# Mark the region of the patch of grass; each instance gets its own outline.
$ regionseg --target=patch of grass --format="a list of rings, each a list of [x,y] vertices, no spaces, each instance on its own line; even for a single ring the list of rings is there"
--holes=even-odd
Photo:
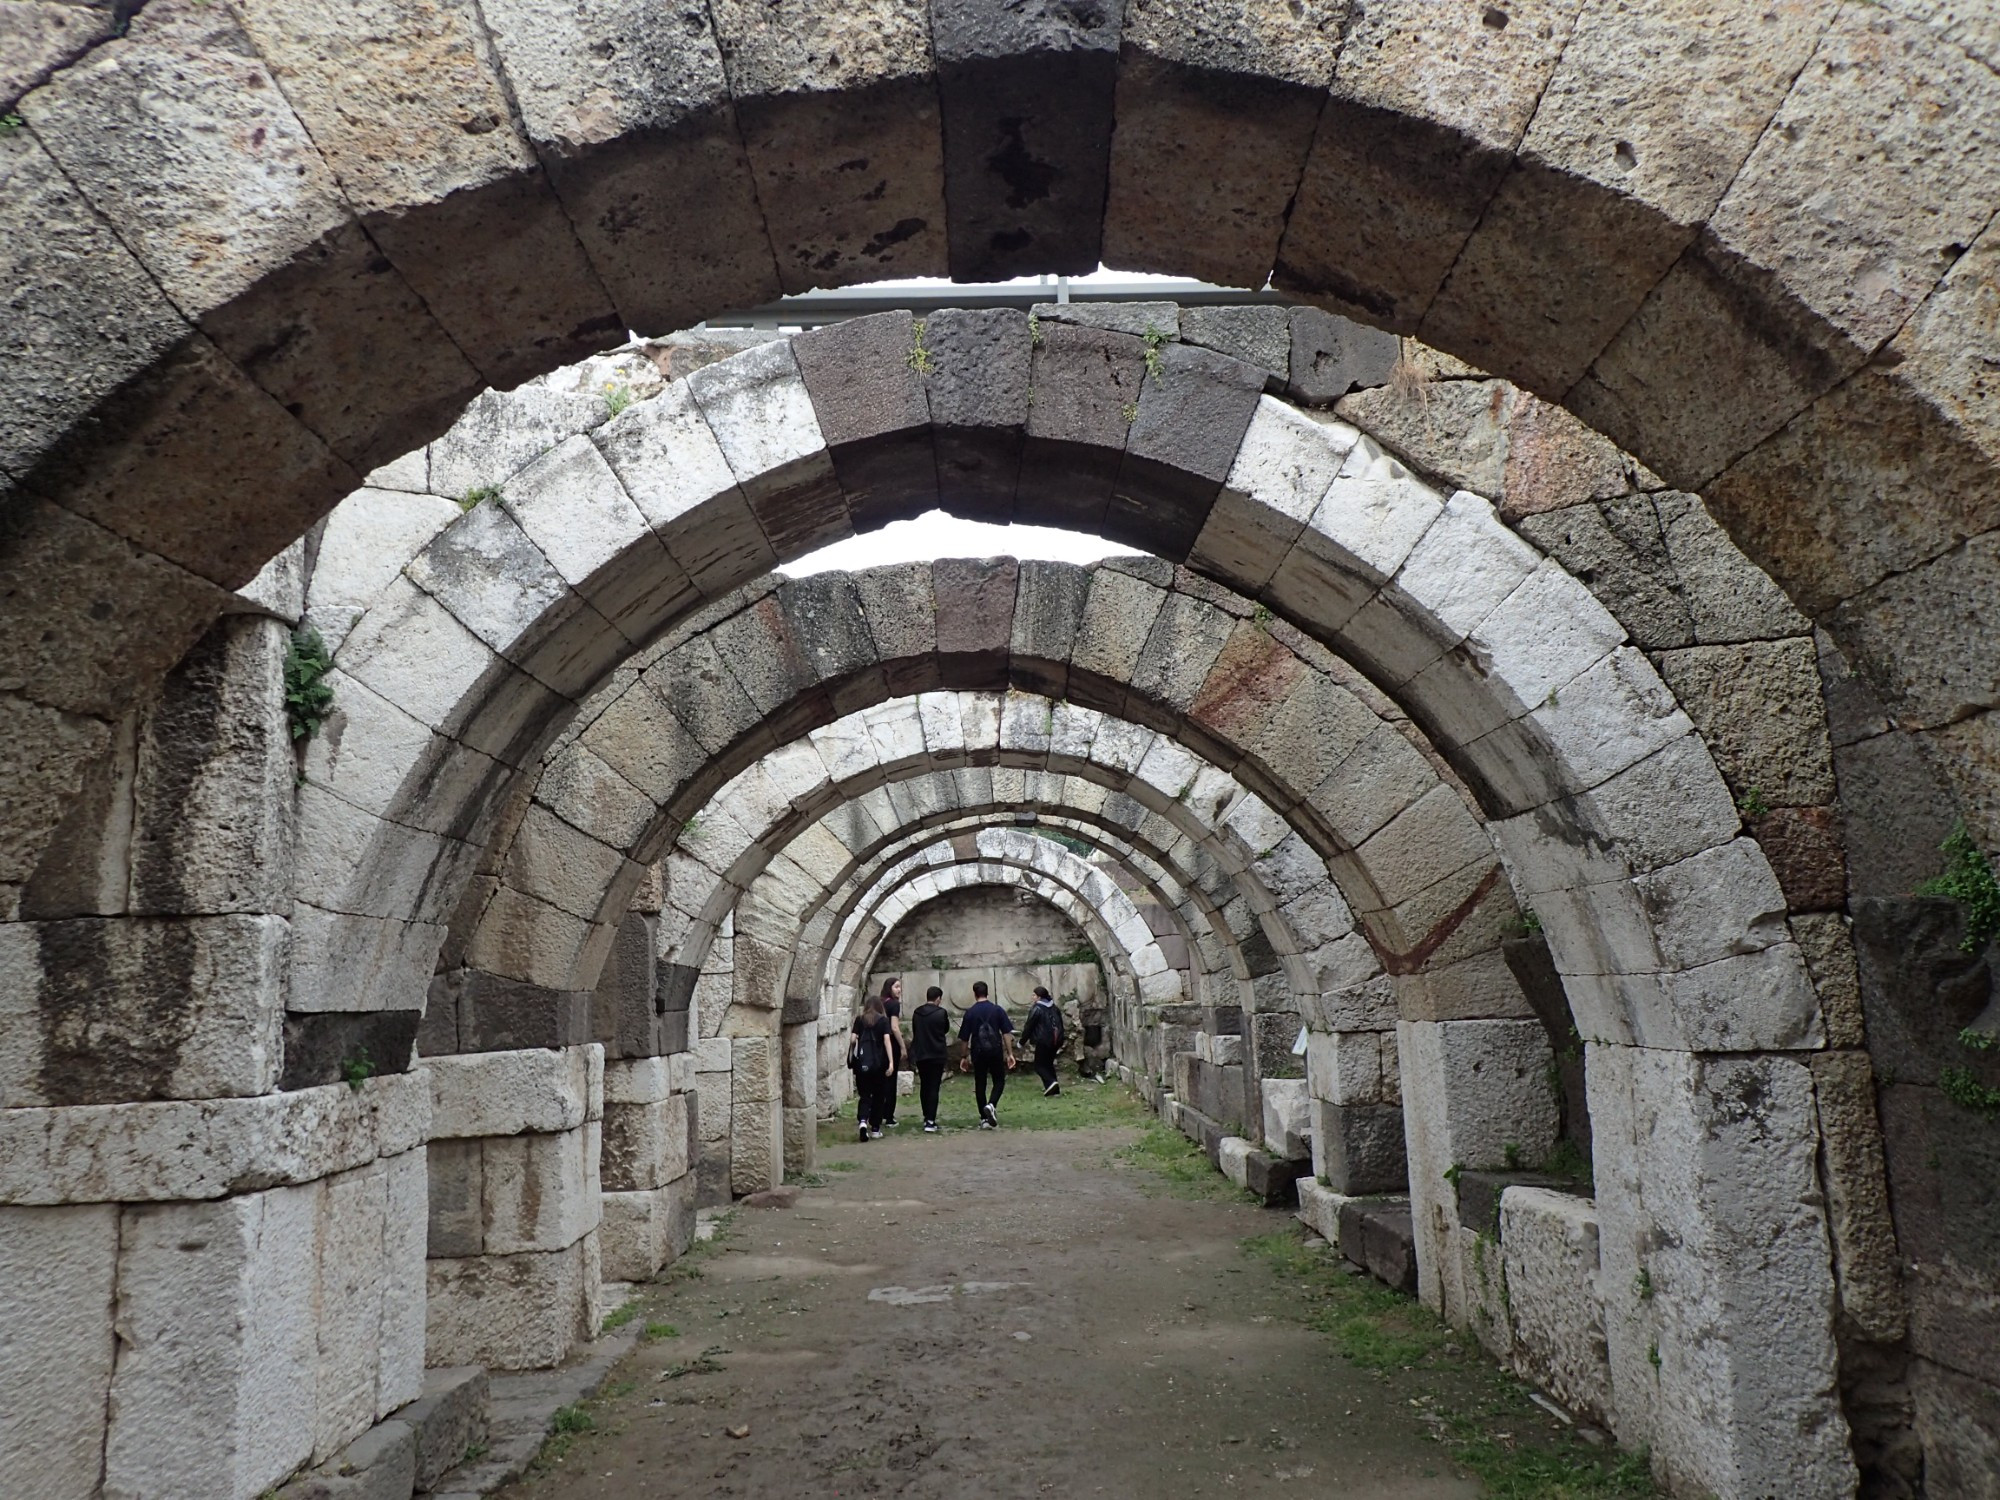
[[[1219,1173],[1200,1146],[1163,1122],[1146,1116],[1143,1105],[1134,1099],[1135,1112],[1143,1123],[1139,1139],[1115,1153],[1116,1161],[1142,1169],[1160,1180],[1161,1189],[1169,1196],[1206,1201],[1238,1201],[1241,1190]]]
[[[653,1321],[648,1321],[642,1329],[642,1337],[644,1341],[649,1342],[678,1337],[679,1332],[676,1326],[668,1323]]]
[[[580,1436],[596,1429],[595,1417],[581,1402],[557,1409],[553,1416],[551,1436],[545,1441],[530,1466],[530,1472],[541,1473],[561,1463]]]
[[[1646,1456],[1589,1446],[1568,1429],[1553,1430],[1549,1416],[1529,1401],[1529,1387],[1489,1364],[1467,1335],[1453,1330],[1413,1298],[1348,1269],[1335,1252],[1305,1247],[1301,1226],[1294,1224],[1243,1241],[1244,1253],[1269,1265],[1284,1284],[1289,1306],[1305,1325],[1328,1336],[1342,1355],[1406,1391],[1434,1439],[1483,1483],[1492,1500],[1625,1500],[1656,1496]]]
[[[603,1318],[600,1331],[607,1333],[623,1327],[631,1323],[640,1315],[641,1308],[637,1297],[631,1299]]]
[[[1134,1095],[1115,1084],[1097,1084],[1066,1074],[1061,1078],[1062,1094],[1048,1098],[1041,1097],[1039,1080],[1025,1061],[1010,1075],[999,1109],[1002,1130],[1071,1130],[1107,1125],[1142,1124],[1152,1117]],[[973,1086],[970,1074],[948,1073],[940,1095],[939,1124],[944,1132],[979,1128]],[[830,1119],[821,1122],[820,1144],[823,1148],[865,1152],[868,1148],[855,1141],[856,1101],[850,1097]],[[884,1136],[921,1137],[921,1109],[915,1095],[898,1100],[899,1129]],[[819,1172],[860,1171],[866,1160],[843,1156],[837,1159],[822,1159],[816,1164]]]
[[[486,501],[500,499],[502,492],[501,487],[496,485],[476,486],[465,491],[458,502],[462,511],[470,511]]]
[[[913,342],[906,358],[909,368],[920,375],[927,375],[934,370],[933,357],[925,342],[926,326],[925,319],[916,319],[913,323]]]
[[[2000,1116],[2000,1090],[1980,1082],[1969,1069],[1958,1067],[1946,1067],[1940,1071],[1938,1083],[1940,1090],[1949,1101],[1963,1109],[1986,1116]]]

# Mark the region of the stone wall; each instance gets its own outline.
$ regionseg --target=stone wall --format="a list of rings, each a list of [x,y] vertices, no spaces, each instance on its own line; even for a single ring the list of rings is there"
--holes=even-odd
[[[1082,931],[1047,904],[989,888],[971,888],[936,898],[905,916],[883,941],[873,966],[884,972],[929,969],[1033,965],[1089,946]]]

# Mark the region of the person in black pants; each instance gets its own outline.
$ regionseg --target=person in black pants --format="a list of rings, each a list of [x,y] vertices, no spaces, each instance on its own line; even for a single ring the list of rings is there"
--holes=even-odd
[[[1042,1083],[1044,1097],[1060,1095],[1056,1061],[1064,1041],[1064,1025],[1061,1011],[1044,986],[1035,986],[1033,992],[1036,998],[1023,1027],[1022,1038],[1032,1049],[1035,1070]]]
[[[941,1082],[947,1063],[950,1035],[950,1016],[942,1002],[943,990],[933,985],[926,992],[925,1001],[911,1013],[911,1037],[909,1053],[919,1077],[921,1107],[925,1133],[939,1133],[937,1119]]]
[[[1017,1066],[1013,1046],[1013,1024],[1003,1008],[988,998],[988,986],[982,981],[973,985],[974,1001],[962,1017],[959,1038],[967,1047],[959,1068],[973,1072],[981,1129],[997,1129],[997,1106],[1005,1085],[1007,1072]]]
[[[895,1086],[894,1055],[891,1043],[892,1024],[883,1012],[880,997],[871,997],[852,1025],[849,1064],[855,1075],[859,1140],[881,1139],[887,1100],[893,1098]]]
[[[891,1030],[889,1039],[892,1052],[889,1087],[885,1096],[886,1109],[881,1121],[882,1127],[892,1129],[897,1126],[898,1075],[908,1064],[906,1045],[902,1030],[902,982],[898,977],[884,981],[880,995],[882,1009],[890,1024]]]

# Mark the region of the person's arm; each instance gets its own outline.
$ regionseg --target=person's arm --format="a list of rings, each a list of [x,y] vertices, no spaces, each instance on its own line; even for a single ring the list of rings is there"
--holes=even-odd
[[[1017,1061],[1014,1043],[1013,1029],[1010,1020],[1001,1033],[1005,1067],[1010,1071],[1015,1070]]]

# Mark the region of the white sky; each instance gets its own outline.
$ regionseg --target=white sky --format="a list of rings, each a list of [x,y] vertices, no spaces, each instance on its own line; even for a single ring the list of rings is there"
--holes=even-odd
[[[1138,555],[1134,550],[1085,533],[1025,524],[1003,525],[965,520],[935,509],[915,519],[895,522],[871,533],[837,542],[784,565],[779,571],[795,578],[837,569],[856,570],[894,563],[931,560],[942,557],[979,557],[999,555],[1082,564],[1113,556]]]

